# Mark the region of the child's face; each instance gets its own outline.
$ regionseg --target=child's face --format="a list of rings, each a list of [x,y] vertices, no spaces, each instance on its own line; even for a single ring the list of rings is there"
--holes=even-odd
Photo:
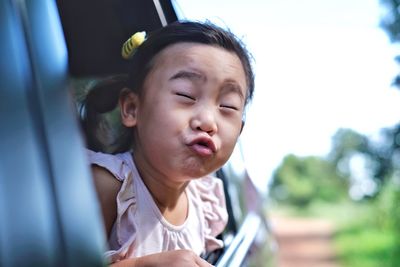
[[[140,169],[147,168],[177,181],[184,181],[191,178],[203,176],[219,168],[227,161],[231,154],[241,130],[246,94],[246,80],[244,70],[240,60],[235,54],[214,46],[192,43],[179,43],[170,46],[163,50],[155,59],[153,68],[145,80],[143,94],[140,98],[136,112],[135,147],[135,159]]]

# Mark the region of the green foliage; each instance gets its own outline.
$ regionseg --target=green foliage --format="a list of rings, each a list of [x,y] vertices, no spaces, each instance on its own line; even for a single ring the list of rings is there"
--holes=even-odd
[[[400,191],[398,185],[393,184],[393,182],[389,182],[383,187],[382,192],[376,202],[376,206],[378,218],[381,218],[381,223],[383,227],[388,228],[396,228],[400,229],[400,225],[397,225],[400,220],[400,211],[399,207],[400,199]]]
[[[370,154],[373,159],[378,163],[374,173],[375,177],[379,178],[382,182],[386,182],[386,180],[392,176],[394,172],[400,168],[399,160],[400,152],[400,123],[392,127],[381,129],[381,137],[382,141],[379,143],[371,145]]]
[[[335,238],[335,243],[338,255],[344,267],[360,267],[368,266],[397,267],[400,260],[400,231],[399,218],[400,214],[399,209],[400,191],[398,185],[387,183],[377,199],[355,203],[347,207],[355,211],[348,210],[348,213],[353,215],[348,217],[346,222],[341,224]]]
[[[386,182],[400,166],[398,158],[400,154],[400,124],[393,127],[382,129],[378,141],[369,138],[350,129],[339,129],[334,136],[332,140],[332,148],[328,156],[328,160],[332,163],[340,174],[350,180],[356,178],[352,172],[351,165],[351,161],[357,158],[359,159],[363,159],[364,164],[363,169],[369,175],[363,179],[368,179],[376,183],[378,187],[376,192],[371,196],[373,197],[377,196],[380,190],[379,186],[383,186]]]
[[[382,28],[385,29],[389,36],[392,42],[399,42],[400,40],[400,13],[399,15],[400,1],[398,0],[381,0],[381,2],[386,9],[386,13],[384,17],[382,18],[381,23]]]
[[[378,218],[380,218],[379,222],[379,226],[384,229],[390,232],[394,239],[394,245],[391,251],[391,255],[399,255],[399,259],[400,257],[400,199],[400,185],[394,181],[400,177],[394,176],[391,181],[385,184],[379,197],[376,201],[376,213]]]
[[[399,208],[400,199],[399,190],[399,186],[394,183],[387,183],[378,198],[356,202],[348,200],[344,200],[334,203],[330,203],[318,201],[313,201],[308,207],[301,209],[284,204],[280,204],[274,208],[274,213],[283,214],[287,216],[314,217],[329,219],[335,224],[336,232],[334,236],[334,244],[337,256],[342,267],[398,267],[400,260],[400,239],[399,235],[400,227],[398,224]]]
[[[381,0],[381,2],[386,9],[386,14],[382,17],[381,22],[381,26],[387,33],[389,37],[392,42],[400,42],[400,0]],[[394,78],[393,84],[400,88],[400,75],[398,75]],[[396,62],[400,63],[400,56],[399,54],[396,58]]]
[[[338,129],[334,135],[332,139],[332,146],[331,150],[329,154],[329,159],[336,167],[343,161],[348,161],[351,156],[357,153],[366,153],[368,150],[368,138],[361,134],[354,131],[350,129]]]
[[[275,199],[298,206],[303,207],[308,206],[312,200],[318,199],[330,202],[337,201],[345,196],[346,188],[345,180],[338,176],[333,166],[326,160],[316,157],[306,157],[302,158],[294,155],[290,155],[285,157],[282,164],[275,172],[271,190],[271,194]]]
[[[398,265],[393,265],[395,261],[400,259],[391,252],[395,245],[395,239],[390,231],[380,229],[373,226],[366,225],[365,223],[360,222],[357,224],[348,226],[337,233],[335,237],[335,244],[339,258],[344,267],[374,267],[378,266],[383,267],[396,266]]]

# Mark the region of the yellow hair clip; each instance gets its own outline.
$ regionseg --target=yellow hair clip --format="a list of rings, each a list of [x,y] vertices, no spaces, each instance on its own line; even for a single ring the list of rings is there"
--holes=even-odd
[[[129,59],[135,52],[138,47],[145,41],[146,34],[143,30],[143,32],[137,32],[134,34],[123,44],[121,53],[123,58],[125,59]]]

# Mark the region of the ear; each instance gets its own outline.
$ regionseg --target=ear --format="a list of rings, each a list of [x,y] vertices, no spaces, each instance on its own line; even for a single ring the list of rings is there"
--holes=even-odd
[[[136,126],[137,122],[137,114],[139,106],[139,96],[128,89],[123,89],[120,95],[119,103],[120,107],[121,119],[123,125],[127,127],[132,127]]]

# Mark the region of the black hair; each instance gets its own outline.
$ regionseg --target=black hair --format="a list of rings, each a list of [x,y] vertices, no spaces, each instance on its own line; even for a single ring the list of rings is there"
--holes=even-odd
[[[107,123],[102,120],[102,114],[115,109],[122,89],[126,87],[135,92],[136,94],[141,95],[144,82],[148,74],[153,67],[155,57],[165,48],[176,43],[188,42],[205,44],[223,48],[228,51],[236,54],[242,63],[246,77],[247,89],[246,104],[252,99],[254,88],[254,75],[251,63],[251,57],[243,43],[231,32],[213,24],[208,22],[205,23],[184,21],[186,22],[175,22],[157,30],[149,34],[146,40],[137,50],[130,60],[129,71],[129,76],[122,75],[107,78],[95,85],[87,95],[81,107],[82,126],[86,136],[88,148],[97,151],[116,153],[127,151],[131,149],[133,143],[132,128],[122,127],[120,132],[113,137],[109,137],[113,135],[106,131]],[[111,141],[105,141],[105,140],[115,139]]]

